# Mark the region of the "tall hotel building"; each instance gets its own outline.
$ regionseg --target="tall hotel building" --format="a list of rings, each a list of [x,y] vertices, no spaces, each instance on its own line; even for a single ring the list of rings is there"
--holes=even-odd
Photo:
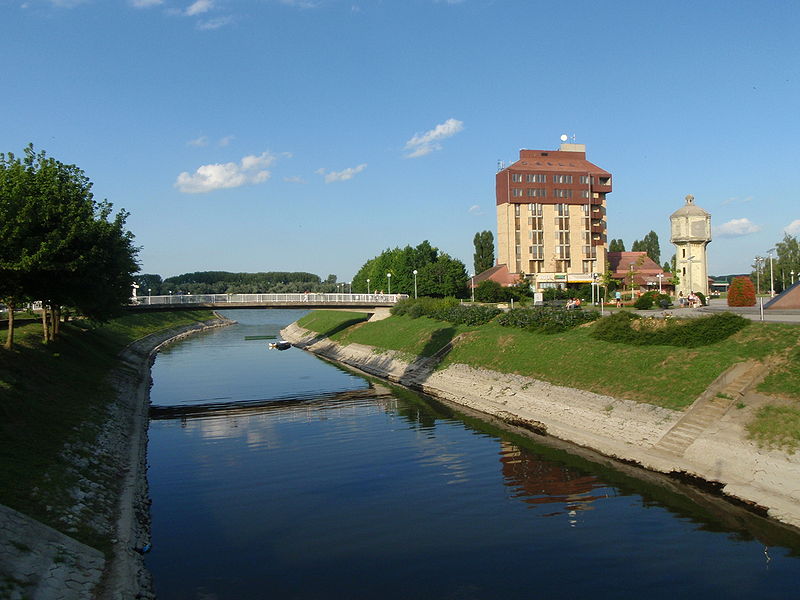
[[[592,281],[592,273],[604,273],[606,262],[606,194],[611,192],[611,174],[586,160],[585,144],[562,143],[558,151],[520,150],[520,160],[496,173],[498,264],[505,264],[509,271],[527,279],[538,289]]]

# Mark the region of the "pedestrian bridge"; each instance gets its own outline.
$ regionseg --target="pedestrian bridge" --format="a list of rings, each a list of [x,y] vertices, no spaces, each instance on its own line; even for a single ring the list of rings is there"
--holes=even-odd
[[[140,296],[131,299],[130,308],[153,309],[188,308],[193,307],[206,308],[369,308],[394,306],[399,300],[409,297],[405,294],[379,294],[327,293],[290,293],[286,294],[214,294],[194,295],[182,294],[151,296]]]

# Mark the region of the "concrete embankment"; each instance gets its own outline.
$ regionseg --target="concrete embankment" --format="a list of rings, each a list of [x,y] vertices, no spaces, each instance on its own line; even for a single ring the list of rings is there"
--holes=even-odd
[[[752,391],[764,371],[762,364],[743,363],[722,374],[687,411],[679,411],[554,385],[527,377],[478,369],[458,364],[435,370],[441,356],[419,358],[410,362],[398,353],[357,344],[343,346],[292,324],[280,333],[298,347],[373,375],[393,381],[521,428],[556,438],[620,461],[636,464],[645,469],[700,483],[730,499],[792,527],[800,527],[800,455],[761,448],[747,439],[744,426],[747,417],[767,399]],[[746,410],[736,408],[733,403],[745,398]]]
[[[58,518],[67,533],[77,526],[87,527],[112,540],[112,551],[107,555],[8,507],[0,506],[0,537],[3,547],[0,557],[0,597],[69,600],[90,598],[124,600],[135,598],[153,598],[151,578],[145,568],[141,551],[149,542],[149,503],[146,478],[146,457],[150,367],[157,350],[166,344],[199,331],[234,323],[221,317],[206,322],[154,333],[131,344],[120,353],[120,365],[109,375],[115,391],[115,399],[108,405],[106,418],[94,443],[73,443],[62,451],[74,464],[77,483],[69,494],[75,504]],[[102,485],[79,474],[101,470],[113,474],[111,485]]]

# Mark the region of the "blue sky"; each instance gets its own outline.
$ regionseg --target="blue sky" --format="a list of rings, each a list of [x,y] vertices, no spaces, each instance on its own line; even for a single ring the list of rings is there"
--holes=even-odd
[[[663,262],[670,254],[668,217],[690,192],[711,215],[716,238],[708,248],[711,274],[748,271],[755,254],[765,254],[785,233],[800,235],[800,7],[796,1],[746,2],[545,2],[504,0],[0,0],[0,33],[4,55],[0,105],[0,151],[20,152],[29,141],[63,162],[78,164],[93,181],[95,194],[131,212],[128,224],[142,248],[142,271],[167,276],[196,270],[307,271],[348,281],[366,260],[391,247],[428,241],[471,266],[475,231],[496,230],[494,176],[498,160],[514,161],[520,148],[555,149],[563,132],[587,145],[587,158],[613,174],[614,192],[608,196],[609,238],[623,238],[627,247],[653,229],[660,235]]]

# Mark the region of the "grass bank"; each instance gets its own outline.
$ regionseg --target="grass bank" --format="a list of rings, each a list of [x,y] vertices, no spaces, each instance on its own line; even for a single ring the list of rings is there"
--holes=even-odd
[[[458,326],[424,317],[393,316],[385,320],[367,323],[356,321],[352,313],[336,313],[318,310],[301,320],[300,326],[323,333],[315,324],[315,319],[323,319],[329,330],[336,330],[330,337],[343,344],[358,343],[399,351],[409,355],[431,355],[459,334],[463,334],[439,368],[455,363],[532,377],[559,385],[568,386],[674,409],[681,409],[692,403],[718,375],[734,364],[750,359],[763,360],[768,356],[782,354],[798,343],[800,327],[786,324],[754,323],[727,339],[707,346],[690,349],[667,346],[632,346],[601,341],[590,337],[591,325],[583,326],[558,334],[546,335],[501,326],[494,322],[478,327]],[[791,361],[779,384],[769,377],[765,383],[774,386],[778,385],[800,401],[800,367],[792,370]]]
[[[106,413],[105,409],[115,394],[105,378],[118,363],[117,355],[127,344],[150,333],[212,319],[212,311],[189,311],[130,314],[95,328],[82,320],[64,324],[59,339],[48,345],[41,344],[41,326],[38,322],[24,325],[16,331],[14,349],[10,351],[0,348],[0,482],[0,502],[63,531],[64,527],[58,516],[76,501],[69,494],[75,481],[73,457],[68,459],[61,454],[65,445],[93,444]],[[87,477],[101,485],[113,485],[120,474],[99,472],[91,463],[91,452],[78,461],[86,463]],[[68,533],[80,541],[103,550],[108,540],[97,539],[91,528],[78,527]],[[98,512],[109,507],[97,507]]]

